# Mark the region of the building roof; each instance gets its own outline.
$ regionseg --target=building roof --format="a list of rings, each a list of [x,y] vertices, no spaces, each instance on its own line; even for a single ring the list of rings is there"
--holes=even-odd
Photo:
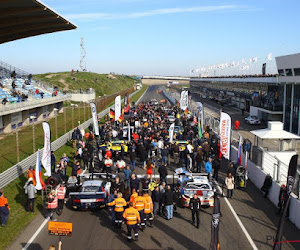
[[[7,42],[12,41],[23,38],[50,33],[61,31],[76,29],[77,27],[61,16],[44,4],[37,0],[0,0],[0,44]]]
[[[268,122],[268,128],[264,129],[257,130],[251,131],[251,133],[258,137],[262,139],[300,139],[300,136],[297,135],[283,130],[283,123],[281,122],[274,121],[272,122]]]

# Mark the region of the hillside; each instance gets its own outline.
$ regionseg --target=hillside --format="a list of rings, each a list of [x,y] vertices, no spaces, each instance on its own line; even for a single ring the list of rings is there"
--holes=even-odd
[[[34,75],[34,80],[41,80],[51,85],[57,86],[61,89],[68,91],[69,90],[79,90],[80,88],[84,89],[88,88],[92,88],[96,90],[96,96],[102,95],[104,94],[108,95],[133,86],[134,84],[134,79],[130,77],[122,75],[113,75],[101,74],[85,72],[77,72],[75,71],[72,76],[71,72],[67,72],[49,73],[44,74]]]

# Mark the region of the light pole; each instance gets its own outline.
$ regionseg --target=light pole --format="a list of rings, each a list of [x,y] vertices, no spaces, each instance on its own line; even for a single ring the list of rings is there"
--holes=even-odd
[[[74,129],[74,108],[75,104],[71,104],[72,110],[72,129]]]
[[[80,105],[78,105],[78,110],[79,116],[78,114],[79,120],[79,124],[81,120],[80,117],[81,119],[80,112]]]
[[[19,163],[20,162],[19,149],[19,143],[18,128],[18,124],[16,124],[16,140],[17,154],[17,162]]]
[[[66,126],[66,108],[64,108],[64,129],[65,135],[67,133]]]
[[[33,130],[32,129],[33,141],[33,152],[35,152],[35,122],[36,116],[32,116],[34,115],[30,116],[30,118],[32,121],[32,128]]]
[[[54,108],[55,116],[55,121],[56,135],[56,139],[58,139],[58,135],[57,122],[58,109],[56,108]]]
[[[84,111],[84,123],[86,120],[86,109],[85,111],[86,107],[86,104],[83,105]]]

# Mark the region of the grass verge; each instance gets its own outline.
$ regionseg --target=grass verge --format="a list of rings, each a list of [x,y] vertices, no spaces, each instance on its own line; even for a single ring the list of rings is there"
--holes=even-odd
[[[27,196],[25,195],[23,187],[27,179],[25,175],[19,176],[19,178],[12,182],[4,188],[5,195],[8,199],[9,204],[11,209],[8,221],[6,227],[0,227],[0,249],[6,249],[30,223],[38,214],[42,212],[43,208],[42,203],[41,192],[40,190],[36,196],[35,213],[26,212],[25,207],[27,200]],[[54,152],[58,160],[65,152],[69,158],[69,162],[67,170],[68,177],[71,173],[74,162],[74,158],[75,150],[72,146],[72,143],[69,142]],[[136,102],[141,95],[146,91],[148,86],[143,85],[142,89],[130,100]],[[15,154],[15,150],[11,153]],[[42,146],[40,144],[40,149]]]

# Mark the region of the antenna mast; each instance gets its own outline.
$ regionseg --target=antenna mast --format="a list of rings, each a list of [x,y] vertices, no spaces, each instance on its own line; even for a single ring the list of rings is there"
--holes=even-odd
[[[82,36],[81,41],[81,45],[80,43],[81,50],[80,65],[81,70],[85,72],[86,70],[87,72],[86,67],[86,62],[85,58],[86,52],[84,45],[84,39]]]

